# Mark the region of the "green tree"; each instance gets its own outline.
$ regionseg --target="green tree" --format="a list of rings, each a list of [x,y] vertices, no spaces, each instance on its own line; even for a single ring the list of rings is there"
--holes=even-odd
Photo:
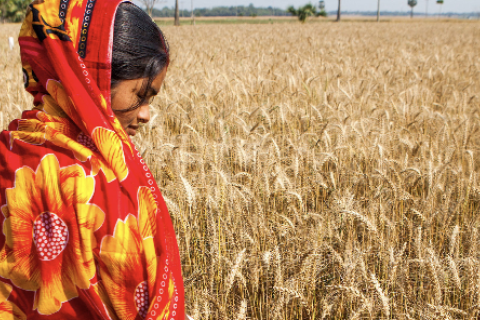
[[[152,14],[155,4],[158,0],[140,0],[141,3],[145,5],[146,10],[148,14],[152,17]]]
[[[2,22],[8,21],[13,22],[19,22],[23,20],[25,16],[26,10],[31,1],[32,0],[0,0],[0,14]]]
[[[317,12],[316,8],[311,4],[306,4],[306,5],[297,9],[296,9],[292,6],[290,6],[286,11],[294,16],[297,16],[299,20],[303,23],[304,23],[309,16],[320,16],[320,15],[324,16],[327,14],[323,11]]]
[[[413,18],[413,9],[417,4],[417,0],[408,0],[408,4],[411,8],[411,18]]]

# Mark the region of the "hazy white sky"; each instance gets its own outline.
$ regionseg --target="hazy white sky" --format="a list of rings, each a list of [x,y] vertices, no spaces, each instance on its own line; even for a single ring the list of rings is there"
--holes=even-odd
[[[208,7],[221,6],[248,5],[252,3],[256,6],[272,6],[280,8],[285,8],[291,5],[297,6],[309,3],[318,3],[317,0],[235,0],[193,0],[194,7]],[[444,4],[442,8],[442,12],[480,12],[480,0],[444,0]],[[351,11],[376,11],[377,5],[377,0],[342,0],[342,10]],[[407,0],[381,0],[381,6],[382,10],[395,11],[409,11]],[[414,10],[419,13],[425,12],[428,4],[428,9],[430,13],[435,13],[439,12],[439,5],[436,4],[436,0],[418,0],[418,4]],[[338,0],[325,0],[327,11],[337,10]],[[157,7],[169,6],[168,7],[174,6],[174,0],[159,0]],[[179,0],[180,8],[190,9],[191,5],[191,0]]]

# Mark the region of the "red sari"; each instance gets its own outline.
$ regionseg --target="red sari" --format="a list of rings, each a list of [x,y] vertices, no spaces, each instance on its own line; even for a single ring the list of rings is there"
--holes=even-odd
[[[14,120],[0,136],[0,223],[3,227],[0,239],[0,319],[133,319],[184,320],[184,292],[178,248],[171,220],[161,194],[149,169],[113,114],[110,106],[111,54],[115,12],[121,0],[35,0],[30,6],[19,37],[26,90],[34,96],[34,109],[24,112],[21,119]]]

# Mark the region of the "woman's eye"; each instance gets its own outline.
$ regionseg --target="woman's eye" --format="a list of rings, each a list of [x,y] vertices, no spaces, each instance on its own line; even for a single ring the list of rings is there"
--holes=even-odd
[[[137,95],[138,101],[137,105],[138,104],[142,104],[142,105],[146,103],[151,104],[153,101],[155,97],[156,96],[147,97],[149,98],[143,97],[142,97],[139,95]]]

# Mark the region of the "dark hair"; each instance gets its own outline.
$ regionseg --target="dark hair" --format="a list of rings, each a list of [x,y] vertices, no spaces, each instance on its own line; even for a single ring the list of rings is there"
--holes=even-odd
[[[126,2],[120,4],[117,10],[114,23],[114,30],[112,54],[112,64],[111,87],[113,88],[121,81],[145,78],[142,90],[140,96],[142,99],[136,107],[139,107],[144,101],[145,97],[151,86],[152,82],[155,78],[169,63],[169,51],[168,44],[162,32],[155,22],[141,9],[132,3]],[[131,110],[135,107],[133,107],[126,110]]]

